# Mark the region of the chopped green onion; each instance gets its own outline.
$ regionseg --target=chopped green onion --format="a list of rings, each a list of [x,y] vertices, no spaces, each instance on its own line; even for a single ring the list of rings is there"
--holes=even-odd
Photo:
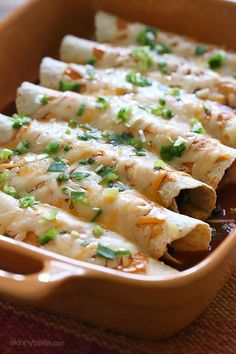
[[[170,95],[178,97],[179,95],[180,97],[180,93],[181,93],[179,88],[177,87],[172,87],[174,88],[170,88],[169,93]]]
[[[104,168],[105,167],[101,164],[97,166],[95,170],[96,173],[99,174],[99,172],[103,170]],[[105,168],[110,170],[108,171],[112,171],[113,170],[109,167]]]
[[[71,134],[71,130],[68,128],[67,130],[66,128],[65,134],[70,135]]]
[[[85,130],[86,130],[90,131],[94,133],[97,132],[98,134],[99,130],[88,124],[81,124],[80,122],[79,127],[81,128]]]
[[[165,100],[161,99],[159,100],[159,104],[155,106],[151,106],[150,109],[151,109],[151,113],[157,116],[163,116],[161,117],[168,120],[170,119],[174,116],[173,112],[169,108],[165,108]]]
[[[12,150],[6,149],[2,149],[0,152],[0,159],[5,162],[6,161],[8,161],[13,154],[14,154]]]
[[[199,134],[205,134],[206,131],[205,130],[202,124],[198,119],[194,118],[193,117],[190,121],[191,129],[191,131]]]
[[[66,153],[67,152],[71,150],[72,148],[73,147],[68,144],[66,144],[63,149]]]
[[[120,249],[121,250],[115,250],[115,255],[117,256],[121,256],[119,255],[124,256],[131,256],[132,255],[130,251],[129,250],[125,250],[124,248],[124,250]]]
[[[96,161],[92,158],[86,158],[88,159],[81,160],[78,162],[82,165],[91,165]]]
[[[143,156],[146,154],[145,153],[142,147],[142,140],[138,138],[133,138],[129,133],[125,133],[125,132],[120,135],[115,133],[109,132],[105,132],[103,135],[106,141],[107,141],[115,146],[124,144],[128,144],[132,146],[136,149],[136,152],[137,156]]]
[[[164,108],[162,111],[162,116],[163,118],[168,120],[172,118],[174,116],[173,112],[169,109],[168,108]]]
[[[146,152],[144,150],[140,149],[141,150],[136,150],[136,156],[146,156]]]
[[[178,147],[182,146],[180,147],[184,146],[183,145],[181,145],[186,143],[186,140],[184,138],[180,137],[178,137],[174,142],[173,147]],[[175,156],[179,156],[178,154]],[[185,147],[186,149],[186,144]]]
[[[87,64],[92,65],[95,65],[97,60],[98,59],[94,56],[91,56],[87,61],[86,65]]]
[[[96,101],[97,102],[95,107],[99,109],[103,109],[102,110],[109,108],[110,104],[108,100],[105,97],[99,96]]]
[[[146,106],[142,105],[138,105],[138,108],[147,112],[148,112],[148,108]]]
[[[107,167],[100,167],[102,168],[98,170],[97,173],[102,179],[100,182],[100,184],[105,183],[107,183],[115,181],[119,178],[117,174],[114,172],[113,168]]]
[[[124,144],[126,141],[126,139],[124,139],[122,133],[121,135],[111,132],[107,131],[103,133],[103,136],[105,140],[109,143],[110,143],[115,146]]]
[[[200,45],[197,45],[195,48],[195,55],[200,56],[204,55],[207,51],[208,50],[204,47]]]
[[[65,172],[66,168],[67,170],[67,165],[64,161],[59,158],[54,159],[54,162],[52,162],[48,169],[48,172]]]
[[[94,226],[92,231],[95,236],[98,237],[102,236],[104,232],[103,228],[100,226],[98,225],[96,225]]]
[[[170,73],[170,69],[167,64],[166,62],[161,62],[157,64],[157,65],[159,69],[162,74],[166,74]]]
[[[78,110],[77,115],[79,116],[83,116],[84,113],[86,108],[86,104],[82,103],[81,103]]]
[[[130,138],[128,139],[127,143],[134,147],[136,151],[136,155],[139,156],[145,156],[146,154],[144,150],[143,149],[143,144],[141,139],[139,138],[128,137]]]
[[[152,84],[152,82],[146,77],[140,75],[142,74],[139,73],[131,72],[126,75],[126,81],[136,86],[143,87],[147,86],[151,86]]]
[[[162,114],[162,109],[164,108],[159,105],[155,105],[157,106],[151,106],[150,109],[152,114],[157,116],[161,116]]]
[[[68,126],[71,128],[76,128],[78,124],[78,122],[76,120],[72,119],[68,122]]]
[[[78,181],[82,181],[91,174],[88,173],[83,171],[77,171],[79,172],[75,172],[71,174],[71,178],[76,180]]]
[[[69,179],[69,175],[65,173],[61,172],[63,173],[60,173],[57,177],[57,181],[60,182],[68,181]]]
[[[87,240],[83,240],[85,241],[82,241],[81,245],[84,247],[88,246],[91,242],[92,241]]]
[[[170,73],[170,69],[166,63],[164,62],[160,62],[162,63],[158,63],[157,65],[160,71],[163,75],[166,75]]]
[[[3,186],[3,192],[13,197],[17,197],[17,193],[16,189],[12,186],[10,186],[6,184]]]
[[[110,173],[104,177],[102,179],[100,183],[104,183],[104,182],[108,184],[109,183],[116,181],[117,181],[118,177],[119,178],[117,174],[113,172]]]
[[[136,39],[138,44],[145,45],[149,46],[152,50],[155,47],[157,35],[157,30],[154,28],[150,27],[146,27],[145,29],[139,32]]]
[[[204,111],[206,114],[210,114],[211,112],[209,108],[204,104],[202,106],[204,110]]]
[[[141,150],[142,148],[142,140],[140,138],[136,138],[130,137],[129,141],[127,142],[137,150]]]
[[[95,215],[92,217],[91,222],[95,222],[102,212],[102,209],[97,207],[95,207],[91,209],[95,212]]]
[[[121,134],[118,134],[106,131],[106,132],[103,133],[103,136],[105,140],[115,146],[124,144],[128,144],[132,146],[136,149],[136,152],[137,156],[144,156],[145,154],[144,150],[142,148],[142,140],[138,138],[133,138],[130,134],[125,132]]]
[[[30,147],[29,141],[25,139],[24,139],[18,143],[16,147],[15,151],[17,154],[21,154],[26,153],[29,149],[29,145]]]
[[[47,146],[45,150],[45,154],[46,153],[50,155],[55,154],[59,151],[60,147],[60,145],[58,141],[51,141]]]
[[[47,95],[43,95],[40,99],[40,103],[43,105],[44,105],[48,103],[48,96]]]
[[[173,145],[166,146],[162,145],[160,149],[160,153],[163,160],[167,161],[171,161],[174,157],[181,157],[183,152],[186,150],[187,146],[186,147],[186,142],[183,138],[179,137],[179,138],[175,140],[176,141],[171,144]]]
[[[116,257],[115,251],[110,248],[104,246],[100,244],[99,244],[96,250],[96,256],[99,256],[110,260],[114,260]]]
[[[171,161],[172,160],[174,156],[172,150],[172,145],[170,146],[164,146],[163,144],[160,148],[160,154],[163,160],[167,161]]]
[[[140,47],[142,48],[136,48],[131,52],[131,56],[138,64],[138,69],[142,71],[144,71],[148,70],[148,69],[152,63],[152,57],[149,48],[145,47]]]
[[[117,181],[109,181],[108,183],[108,187],[111,188],[118,188],[120,193],[121,192],[122,192],[128,189],[127,186],[122,183],[123,182]]]
[[[45,233],[39,236],[38,240],[41,245],[47,244],[50,240],[54,239],[58,234],[58,231],[54,228]]]
[[[166,103],[165,99],[161,98],[159,99],[159,103],[161,106],[165,106],[166,104]]]
[[[117,115],[117,119],[123,121],[127,121],[129,118],[132,112],[132,110],[129,106],[128,108],[124,107],[125,108],[121,108],[118,112]]]
[[[28,196],[24,197],[20,199],[19,198],[20,207],[22,208],[26,208],[31,207],[39,203],[40,202],[36,201],[34,196]]]
[[[158,43],[157,45],[156,43],[155,49],[158,54],[162,54],[171,53],[171,48],[167,45],[163,43]]]
[[[60,81],[59,84],[59,90],[65,92],[65,91],[69,91],[80,92],[80,84],[75,82],[65,81]]]
[[[86,204],[86,205],[88,204],[88,200],[86,196],[85,192],[79,191],[72,191],[70,195],[71,196],[71,200],[75,203],[76,202],[77,204],[77,202],[82,204]]]
[[[4,173],[0,173],[0,183],[1,185],[5,185],[7,179],[9,175],[9,172],[7,171],[2,172]]]
[[[13,124],[12,127],[15,128],[19,128],[26,124],[30,123],[31,122],[31,118],[28,117],[23,115],[14,114],[12,117]]]
[[[209,67],[212,69],[217,69],[221,67],[225,59],[226,55],[225,51],[221,50],[222,51],[217,52],[212,56],[209,58],[208,63]]]
[[[88,141],[89,140],[93,140],[91,139],[95,140],[99,139],[101,135],[100,132],[94,131],[96,132],[92,132],[86,133],[88,132],[83,132],[82,134],[78,134],[77,137],[78,140]]]
[[[158,170],[166,168],[165,167],[165,162],[162,160],[161,159],[157,160],[154,164],[154,170]]]

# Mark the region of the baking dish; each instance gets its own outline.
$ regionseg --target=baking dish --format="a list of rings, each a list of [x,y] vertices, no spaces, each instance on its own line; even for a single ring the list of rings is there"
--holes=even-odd
[[[122,332],[141,336],[158,337],[165,337],[175,333],[184,327],[203,311],[223,284],[226,271],[232,263],[235,240],[235,231],[209,256],[195,267],[164,280],[159,280],[155,278],[123,274],[114,270],[109,270],[49,253],[2,236],[0,240],[1,264],[1,277],[0,288],[1,296],[76,318],[80,320]],[[1,76],[0,93],[0,108],[7,113],[12,110],[11,103],[15,96],[15,90],[23,80],[37,81],[38,65],[43,56],[48,55],[56,56],[60,41],[64,34],[69,33],[91,38],[93,34],[93,17],[96,10],[103,9],[128,18],[158,25],[166,29],[190,35],[202,40],[228,45],[233,50],[233,37],[222,35],[222,33],[231,34],[236,13],[236,7],[232,2],[220,1],[182,1],[177,3],[173,1],[149,1],[147,5],[140,1],[112,1],[57,1],[35,0],[29,2],[0,26],[0,72]],[[221,32],[209,30],[213,27],[219,29],[219,16],[221,23]],[[182,20],[187,16],[192,19],[188,24]],[[199,10],[204,6],[204,12]]]

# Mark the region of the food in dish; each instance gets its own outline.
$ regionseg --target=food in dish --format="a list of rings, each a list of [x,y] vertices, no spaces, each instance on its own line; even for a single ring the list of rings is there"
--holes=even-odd
[[[159,278],[174,274],[195,264],[208,254],[217,233],[219,241],[235,228],[235,206],[233,198],[236,175],[236,116],[235,79],[228,76],[233,67],[234,53],[225,52],[216,58],[220,67],[213,67],[211,57],[216,49],[206,45],[200,56],[200,46],[190,39],[154,30],[139,24],[130,24],[108,14],[100,12],[95,16],[97,40],[110,43],[100,43],[79,38],[69,35],[62,40],[60,61],[44,57],[40,67],[40,86],[25,82],[18,88],[16,104],[17,113],[12,116],[0,115],[0,202],[3,211],[0,217],[0,232],[10,237],[77,259],[130,273],[155,275]],[[225,199],[231,191],[230,201],[226,203]],[[106,36],[107,26],[112,29]],[[192,52],[198,46],[198,54]]]
[[[111,174],[107,175],[104,166],[79,161],[70,165],[66,160],[62,160],[59,156],[55,158],[42,155],[27,154],[23,157],[17,156],[12,158],[10,163],[0,166],[4,174],[3,191],[15,195],[27,192],[38,200],[68,210],[73,214],[83,218],[87,221],[93,220],[99,216],[99,222],[102,226],[121,234],[131,240],[136,242],[154,257],[159,258],[166,252],[168,244],[174,244],[175,249],[188,250],[207,250],[211,235],[209,225],[203,222],[168,210],[143,198],[139,193],[122,185],[117,184],[109,187],[109,182],[115,180]]]
[[[79,125],[75,121],[67,123],[53,120],[49,121],[28,120],[22,127],[14,128],[14,119],[0,115],[0,124],[3,131],[6,131],[7,143],[7,148],[16,149],[23,139],[28,142],[31,152],[41,154],[47,151],[53,155],[58,155],[61,159],[65,159],[71,164],[83,160],[88,159],[92,162],[94,171],[101,165],[111,180],[110,187],[114,178],[114,184],[121,188],[125,188],[122,182],[126,184],[130,188],[134,188],[152,201],[156,202],[165,207],[199,219],[207,219],[214,208],[216,200],[216,195],[214,190],[209,186],[199,181],[195,180],[190,176],[183,172],[175,170],[151,153],[137,148],[137,144],[140,144],[141,140],[135,140],[128,136],[124,139],[116,140],[116,144],[107,143],[107,139],[105,134],[89,125]],[[1,161],[3,166],[6,161]],[[122,181],[117,183],[118,178]]]
[[[124,19],[102,11],[97,11],[95,18],[96,38],[101,42],[107,42],[118,45],[127,46],[134,44],[149,45],[153,46],[157,45],[156,49],[158,54],[171,53],[190,59],[199,65],[213,69],[223,75],[230,75],[233,77],[236,71],[236,55],[234,52],[217,47],[217,46],[204,43],[200,43],[190,38],[167,32],[137,22],[135,23],[131,23]]]
[[[70,82],[79,85],[79,93],[97,95],[114,95],[121,96],[130,94],[130,98],[137,100],[139,104],[148,110],[160,115],[165,119],[177,123],[186,123],[189,129],[200,134],[207,133],[218,139],[224,144],[236,148],[236,112],[231,108],[209,100],[202,100],[195,94],[190,94],[185,92],[177,87],[171,88],[155,80],[149,80],[147,85],[140,86],[135,82],[130,82],[130,77],[135,78],[135,74],[126,68],[109,68],[107,69],[94,67],[90,65],[79,65],[61,62],[50,58],[44,58],[41,64],[40,73],[40,82],[42,86],[58,90],[61,89],[62,82]]]
[[[133,274],[139,274],[156,276],[161,277],[168,275],[175,274],[176,270],[150,257],[139,249],[135,244],[130,242],[120,235],[107,230],[103,229],[92,223],[87,223],[60,209],[47,204],[38,203],[33,196],[25,196],[17,199],[0,191],[1,214],[0,215],[0,232],[3,234],[50,251],[69,257],[80,260]]]
[[[214,101],[236,107],[235,79],[227,76],[223,77],[213,71],[200,66],[189,60],[173,54],[159,54],[147,46],[141,47],[136,46],[126,47],[119,47],[108,44],[100,43],[83,39],[68,34],[63,40],[61,47],[60,55],[61,61],[70,62],[81,64],[91,63],[91,57],[95,65],[102,68],[113,67],[125,67],[137,71],[148,72],[148,78],[157,80],[164,84],[181,88],[191,93],[196,93],[198,97]]]
[[[224,176],[227,170],[234,169],[236,154],[236,150],[218,143],[219,141],[208,136],[189,131],[189,127],[184,124],[177,124],[165,119],[160,115],[156,115],[140,107],[137,102],[128,98],[103,96],[93,97],[95,96],[82,95],[72,92],[61,92],[34,85],[26,82],[22,84],[18,91],[16,103],[19,114],[28,114],[37,119],[43,120],[51,118],[55,118],[68,121],[71,119],[75,119],[84,124],[88,123],[97,128],[103,131],[111,131],[117,134],[131,133],[135,139],[142,139],[143,147],[148,148],[151,144],[151,148],[155,153],[160,154],[161,159],[168,162],[176,169],[181,170],[190,174],[195,178],[216,188]],[[120,110],[125,108],[129,113],[126,119],[119,119],[118,115]],[[48,97],[48,102],[43,105],[37,102],[37,97],[41,95]],[[77,116],[80,105],[84,105],[86,108],[81,116]]]

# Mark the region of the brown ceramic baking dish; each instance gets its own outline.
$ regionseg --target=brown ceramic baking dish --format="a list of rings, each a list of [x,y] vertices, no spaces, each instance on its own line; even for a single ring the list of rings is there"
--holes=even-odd
[[[154,277],[146,277],[139,275],[131,275],[70,259],[0,236],[0,294],[2,298],[16,301],[66,315],[86,322],[129,334],[159,338],[170,336],[182,329],[203,312],[225,281],[227,272],[233,263],[233,251],[236,244],[236,232],[233,232],[207,257],[197,265],[176,275],[160,280]],[[39,63],[43,56],[50,55],[56,57],[60,41],[64,35],[69,33],[90,39],[93,34],[93,18],[96,11],[102,9],[129,19],[139,21],[191,36],[203,41],[224,45],[236,50],[234,35],[234,25],[236,21],[236,5],[233,1],[211,0],[180,0],[150,0],[146,2],[139,0],[89,0],[33,0],[28,2],[13,15],[0,25],[0,111],[7,112],[15,97],[16,89],[23,80],[37,81]]]

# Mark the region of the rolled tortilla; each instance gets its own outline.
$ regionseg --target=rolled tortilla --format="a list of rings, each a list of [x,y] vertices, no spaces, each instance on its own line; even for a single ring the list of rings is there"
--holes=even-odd
[[[177,122],[184,122],[189,124],[189,130],[194,129],[193,117],[203,124],[203,130],[212,136],[218,139],[227,146],[236,147],[236,112],[231,108],[212,101],[199,99],[195,94],[190,94],[180,91],[178,96],[174,96],[171,89],[160,84],[153,79],[152,85],[144,87],[135,86],[128,82],[126,78],[130,71],[127,69],[106,69],[92,68],[88,66],[64,63],[50,58],[44,58],[41,64],[40,71],[40,84],[46,87],[59,90],[62,82],[68,82],[80,84],[80,93],[96,95],[123,95],[128,93],[132,94],[132,98],[143,104],[155,104],[162,98],[165,102],[165,108],[171,109],[173,114],[172,121]],[[91,77],[91,70],[93,74]]]
[[[14,164],[0,167],[4,176],[4,182],[3,191],[8,192],[10,186],[15,188],[18,193],[28,193],[40,201],[69,211],[73,214],[82,218],[86,221],[94,220],[94,217],[98,218],[99,224],[103,227],[118,233],[136,243],[146,252],[155,258],[159,258],[166,252],[168,244],[172,244],[175,249],[190,250],[195,251],[208,249],[211,233],[209,225],[201,221],[168,210],[147,200],[135,190],[125,189],[120,190],[116,187],[108,188],[103,184],[103,176],[93,170],[93,166],[77,163],[70,165],[64,161],[43,157],[39,155],[29,154],[15,157]],[[57,178],[62,172],[68,176],[65,181]],[[85,178],[75,178],[79,175]]]
[[[57,142],[60,147],[57,156],[67,160],[71,163],[85,159],[90,159],[94,160],[94,166],[100,166],[109,167],[119,175],[121,181],[134,188],[151,200],[165,207],[175,211],[179,211],[184,214],[204,220],[208,218],[215,206],[216,198],[216,194],[213,188],[199,181],[195,180],[190,176],[183,172],[175,170],[161,161],[161,166],[155,169],[155,165],[160,160],[152,153],[146,151],[145,156],[137,156],[137,152],[135,148],[126,144],[114,145],[106,143],[100,131],[96,131],[96,140],[92,139],[85,141],[76,139],[78,136],[82,136],[89,133],[88,127],[70,129],[70,134],[67,134],[68,128],[67,123],[54,121],[42,122],[35,120],[27,125],[19,129],[14,148],[25,138],[29,143],[30,151],[36,153],[44,153],[48,145]]]
[[[55,117],[59,119],[67,121],[71,119],[76,119],[81,123],[88,123],[103,131],[110,130],[117,134],[128,133],[132,133],[135,138],[142,138],[144,147],[152,145],[152,149],[159,154],[175,168],[190,173],[193,177],[210,185],[216,189],[218,184],[223,178],[227,170],[232,167],[236,157],[236,150],[225,146],[220,143],[215,139],[191,132],[187,129],[185,125],[176,124],[151,114],[138,105],[135,101],[113,97],[102,98],[106,103],[105,107],[98,106],[99,100],[91,96],[84,96],[71,92],[60,92],[44,88],[28,83],[23,83],[18,90],[17,99],[17,109],[20,114],[28,114],[37,119],[43,120]],[[130,113],[126,121],[117,122],[117,120],[112,118],[116,117],[120,109],[125,107]],[[48,95],[48,104],[41,105],[37,100],[38,95]],[[86,109],[82,117],[78,116],[78,109],[81,104],[85,105]]]
[[[0,146],[4,146],[9,142],[14,140],[17,132],[15,129],[15,132],[12,128],[13,123],[12,122],[10,118],[2,114],[0,114]]]
[[[170,51],[174,54],[188,58],[202,66],[208,66],[208,60],[216,54],[223,51],[224,57],[222,65],[215,69],[218,72],[223,75],[234,75],[236,71],[236,53],[214,45],[204,43],[200,43],[191,38],[163,31],[156,29],[156,34],[154,33],[153,37],[154,43],[164,45],[166,46],[165,50]],[[140,33],[150,27],[141,23],[132,23],[118,17],[102,11],[98,11],[95,18],[96,37],[98,41],[107,42],[118,45],[122,45],[126,46],[134,44],[139,44],[137,38]],[[200,47],[202,49],[201,53],[197,54],[196,49]]]
[[[39,203],[27,208],[23,208],[18,200],[0,191],[0,202],[1,206],[0,223],[0,232],[13,238],[41,248],[50,251],[75,259],[130,273],[162,277],[177,273],[177,271],[161,262],[154,259],[141,251],[140,248],[120,235],[104,229],[100,229],[101,234],[99,238],[95,236],[96,224],[85,222],[62,210],[49,205]],[[50,238],[45,237],[48,233],[55,234]],[[41,240],[44,240],[45,244],[43,245]],[[101,249],[104,253],[101,257]]]
[[[137,51],[138,47],[115,47],[108,44],[104,44],[79,38],[68,34],[63,40],[61,44],[60,55],[60,60],[71,63],[84,64],[92,61],[95,66],[103,68],[116,67],[127,67],[133,70],[141,70],[148,72],[148,76],[153,79],[157,80],[167,85],[179,87],[190,93],[195,93],[203,99],[207,99],[232,106],[236,108],[236,80],[226,76],[224,77],[210,70],[197,65],[193,62],[182,57],[172,54],[168,54],[158,55],[155,51],[151,51],[148,47],[141,47],[141,53]]]

